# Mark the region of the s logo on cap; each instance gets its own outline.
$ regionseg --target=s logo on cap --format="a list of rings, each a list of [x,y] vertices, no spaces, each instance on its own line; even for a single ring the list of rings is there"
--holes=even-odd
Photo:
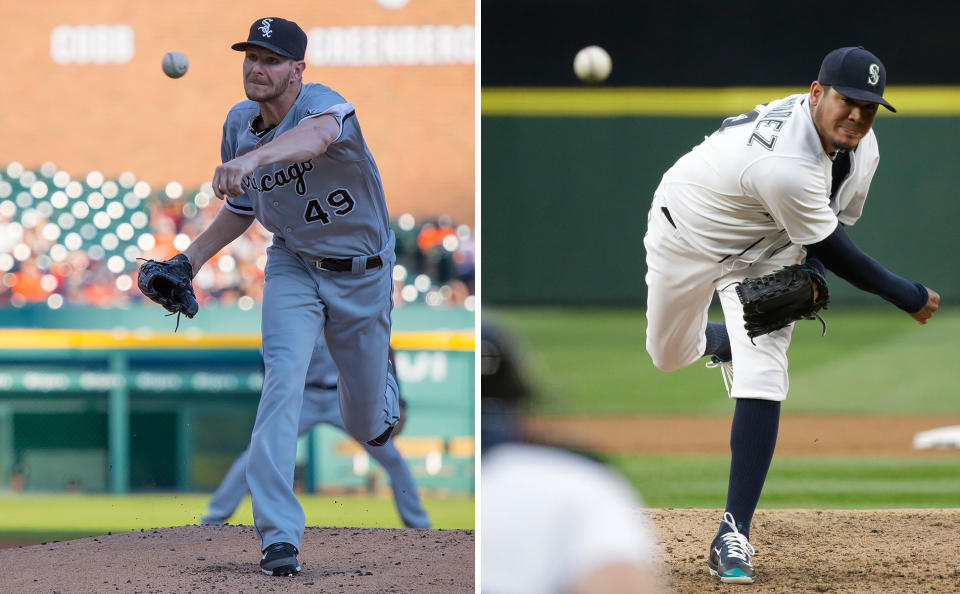
[[[879,81],[879,66],[876,64],[871,64],[869,67],[869,72],[868,83],[872,86],[876,85]]]
[[[267,38],[271,37],[272,32],[270,24],[273,19],[267,18],[261,21],[262,24],[259,28],[262,34],[262,36]],[[874,66],[871,67],[871,72],[873,72]],[[876,84],[875,83],[870,84]]]

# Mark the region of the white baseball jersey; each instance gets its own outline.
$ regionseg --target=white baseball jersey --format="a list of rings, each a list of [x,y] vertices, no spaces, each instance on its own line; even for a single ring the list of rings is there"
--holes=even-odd
[[[379,171],[365,143],[352,104],[330,88],[316,83],[304,83],[298,97],[282,121],[272,130],[260,137],[253,131],[252,122],[260,112],[259,104],[249,100],[240,102],[231,109],[224,124],[221,152],[223,163],[251,151],[298,125],[304,119],[326,115],[334,117],[340,126],[340,133],[323,154],[301,163],[278,163],[258,168],[241,182],[245,194],[227,199],[226,208],[239,214],[253,215],[270,231],[284,239],[288,247],[295,252],[314,257],[335,257],[340,258],[378,254],[392,247],[392,233]]]
[[[832,161],[822,148],[810,111],[808,94],[797,94],[758,106],[750,112],[726,119],[719,129],[681,158],[664,175],[656,193],[669,210],[670,216],[684,238],[700,251],[729,269],[736,269],[769,256],[791,244],[808,245],[825,239],[840,222],[850,226],[859,219],[879,157],[875,134],[871,129],[851,154],[851,170],[831,202]]]
[[[505,444],[493,448],[483,456],[481,479],[482,556],[481,579],[484,593],[558,593],[567,591],[589,573],[609,564],[626,563],[650,566],[653,573],[654,541],[641,514],[641,504],[626,481],[601,464],[562,450],[526,444]]]

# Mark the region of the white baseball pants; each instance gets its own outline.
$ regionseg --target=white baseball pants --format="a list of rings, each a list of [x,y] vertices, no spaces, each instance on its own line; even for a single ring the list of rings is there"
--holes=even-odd
[[[793,331],[793,324],[775,332],[750,340],[744,328],[742,307],[735,291],[736,283],[747,277],[762,276],[784,266],[799,263],[804,255],[801,246],[791,245],[772,256],[733,271],[700,252],[684,239],[682,229],[675,228],[661,210],[664,205],[660,197],[655,197],[648,219],[648,227],[644,240],[647,268],[647,323],[646,346],[655,366],[663,371],[672,371],[688,366],[702,357],[706,346],[705,332],[714,291],[718,292],[731,344],[733,381],[729,394],[730,398],[748,398],[783,401],[789,389],[787,352]]]

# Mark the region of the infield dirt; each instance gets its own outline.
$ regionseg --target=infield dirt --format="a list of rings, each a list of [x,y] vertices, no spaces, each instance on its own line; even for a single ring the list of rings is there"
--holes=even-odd
[[[649,517],[659,540],[664,584],[669,592],[839,592],[889,593],[960,592],[960,509],[824,510],[758,510],[753,521],[750,540],[759,553],[753,558],[759,575],[754,585],[721,584],[709,574],[706,564],[707,549],[718,527],[722,509],[649,509]],[[729,455],[730,418],[726,416],[602,415],[569,417],[543,416],[528,419],[528,430],[549,442],[560,442],[590,450],[618,454],[672,454]],[[960,423],[958,416],[785,415],[781,420],[777,456],[914,457],[957,457],[957,450],[913,450],[913,435],[920,431]]]
[[[530,431],[550,442],[561,443],[591,451],[626,454],[729,454],[731,416],[611,415],[589,416],[538,416],[526,420]],[[775,455],[821,456],[912,457],[957,456],[957,450],[914,450],[913,437],[919,431],[960,424],[960,415],[899,416],[831,415],[784,415],[781,419]]]
[[[9,569],[0,580],[0,593],[120,593],[387,592],[474,592],[474,531],[334,528],[307,528],[303,542],[302,575],[292,578],[270,578],[259,573],[256,535],[249,526],[204,527],[188,526],[116,534],[57,543],[0,549],[0,564]],[[721,509],[650,509],[648,513],[659,540],[664,585],[669,592],[862,592],[885,593],[960,592],[960,509],[830,510],[758,510],[753,522],[752,543],[756,548],[757,583],[747,586],[721,584],[709,575],[706,565],[707,548],[718,525]],[[598,450],[626,453],[649,452],[724,453],[728,446],[729,418],[615,417],[538,418],[532,422],[542,435],[555,433]],[[777,454],[956,456],[956,451],[920,453],[911,449],[913,432],[960,422],[957,417],[784,417]]]
[[[0,592],[23,594],[79,593],[170,594],[202,593],[321,592],[456,593],[474,591],[474,532],[465,530],[418,530],[338,528],[306,528],[300,558],[303,573],[294,577],[268,577],[260,572],[258,542],[252,526],[185,526],[115,534],[69,541],[0,550],[0,566],[7,568],[0,580]]]
[[[708,573],[706,558],[709,544],[717,528],[722,510],[686,509],[656,509],[648,512],[657,533],[664,562],[663,581],[672,592],[741,592],[924,593],[960,592],[960,564],[957,553],[960,548],[960,509],[841,510],[757,510],[752,524],[751,541],[758,553],[753,559],[757,572],[757,581],[751,585],[722,584]]]
[[[256,539],[252,528],[243,526],[210,527],[184,526],[0,550],[0,563],[9,569],[0,582],[0,591],[22,593],[126,593],[382,592],[453,593],[474,591],[474,535],[473,531],[328,528],[307,528],[304,539],[301,576],[275,579],[260,574]],[[790,592],[883,593],[960,592],[960,571],[956,553],[960,548],[960,509],[891,510],[758,510],[753,522],[753,543],[756,548],[757,582],[750,586],[721,584],[707,572],[706,553],[722,510],[688,509],[656,509],[647,511],[659,540],[662,582],[668,592]]]

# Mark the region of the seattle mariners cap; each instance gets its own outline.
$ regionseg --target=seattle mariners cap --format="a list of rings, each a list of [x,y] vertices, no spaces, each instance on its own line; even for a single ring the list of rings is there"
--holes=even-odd
[[[838,93],[853,99],[881,104],[891,111],[896,112],[895,108],[882,97],[886,82],[886,71],[882,62],[873,54],[860,46],[855,47],[844,47],[831,51],[823,60],[817,80],[823,85],[832,85]]]
[[[307,42],[307,37],[304,32],[295,22],[276,17],[269,17],[256,20],[251,26],[247,41],[235,43],[231,46],[233,50],[244,51],[250,45],[261,47],[288,58],[299,61],[304,59]]]

